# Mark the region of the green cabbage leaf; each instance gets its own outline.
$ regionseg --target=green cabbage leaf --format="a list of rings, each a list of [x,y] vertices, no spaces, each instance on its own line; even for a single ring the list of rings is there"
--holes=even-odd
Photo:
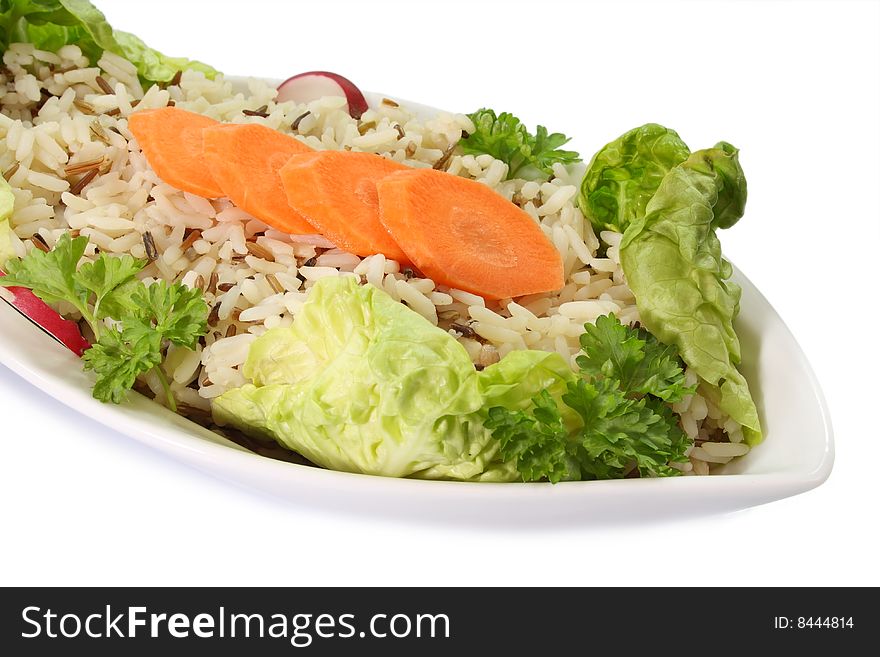
[[[14,236],[9,220],[12,214],[15,200],[10,186],[4,177],[0,175],[0,270],[8,260],[17,256],[14,246]]]
[[[65,45],[77,45],[93,65],[97,62],[103,51],[109,51],[126,58],[136,67],[140,78],[146,88],[156,82],[166,82],[172,79],[178,70],[197,70],[212,78],[218,74],[216,70],[203,63],[182,58],[170,58],[149,47],[137,37],[128,33],[115,30],[110,26],[102,12],[87,0],[0,0],[0,47],[5,51],[9,44],[19,42],[30,43],[40,50],[55,51]]]
[[[258,438],[275,440],[321,466],[337,470],[387,476],[461,480],[510,481],[518,477],[515,464],[502,460],[498,443],[483,425],[489,405],[525,406],[538,391],[550,388],[561,395],[573,374],[560,355],[534,351],[517,352],[478,373],[463,347],[452,336],[372,285],[359,286],[354,276],[322,279],[311,290],[309,299],[290,327],[270,330],[253,342],[243,371],[251,383],[223,394],[213,404],[214,417],[220,424],[230,424]]]
[[[658,124],[647,124],[630,130],[606,145],[594,155],[586,171],[578,196],[578,205],[584,215],[597,230],[610,230],[623,233],[631,222],[643,216],[647,205],[668,171],[685,160],[690,154],[689,149],[676,132]]]
[[[745,178],[738,160],[738,150],[722,141],[713,148],[698,151],[667,173],[645,208],[645,214],[631,223],[624,234],[620,248],[621,262],[629,284],[636,298],[641,318],[646,328],[663,343],[676,346],[682,358],[705,384],[701,389],[720,409],[742,425],[745,438],[752,445],[761,441],[761,429],[757,411],[746,380],[737,368],[741,358],[740,344],[732,324],[739,311],[741,288],[731,281],[732,267],[723,257],[715,228],[731,227],[742,215],[746,198]]]

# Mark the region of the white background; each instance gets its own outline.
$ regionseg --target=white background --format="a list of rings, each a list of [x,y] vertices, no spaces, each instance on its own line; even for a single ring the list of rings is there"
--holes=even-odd
[[[134,32],[165,53],[199,58],[230,74],[280,77],[316,68],[340,72],[365,88],[463,112],[488,105],[576,137],[574,144],[585,157],[627,129],[652,120],[675,128],[694,149],[726,139],[739,147],[749,182],[749,206],[743,222],[721,236],[726,252],[778,308],[811,360],[827,396],[836,433],[837,461],[829,481],[811,493],[732,515],[638,526],[573,526],[567,530],[483,530],[408,524],[321,513],[242,490],[189,469],[66,409],[0,366],[2,465],[0,472],[0,584],[214,584],[219,585],[392,584],[678,584],[737,585],[880,584],[877,556],[878,492],[878,247],[880,243],[880,93],[880,7],[877,3],[715,2],[590,4],[579,2],[385,2],[97,1],[115,27]]]

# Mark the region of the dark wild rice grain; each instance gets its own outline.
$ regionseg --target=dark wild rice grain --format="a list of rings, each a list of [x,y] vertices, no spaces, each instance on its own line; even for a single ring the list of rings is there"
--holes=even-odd
[[[97,85],[105,94],[110,95],[115,95],[115,91],[110,85],[101,75],[95,77],[95,81]]]
[[[44,238],[40,234],[36,233],[30,237],[30,241],[33,243],[36,248],[46,253],[50,252],[50,249]]]
[[[256,257],[273,263],[275,259],[273,254],[268,249],[261,245],[254,242],[247,242],[246,247],[250,254]]]
[[[78,196],[88,184],[92,182],[99,172],[99,168],[92,168],[83,175],[70,189],[70,193],[76,196]]]
[[[201,238],[202,232],[197,229],[193,229],[186,236],[180,247],[182,252],[186,252],[194,243],[196,241]]]
[[[155,261],[158,257],[158,253],[153,236],[150,231],[145,231],[142,237],[147,258],[151,261]]]
[[[269,116],[267,112],[268,106],[264,105],[259,108],[255,110],[246,109],[242,110],[242,114],[249,116],[255,116],[265,118]]]
[[[433,169],[437,170],[441,170],[445,171],[448,167],[448,164],[451,158],[454,151],[456,145],[452,144],[446,149],[438,160],[433,164]]]
[[[295,119],[291,125],[291,131],[298,131],[300,123],[302,120],[311,114],[311,111],[306,111]]]

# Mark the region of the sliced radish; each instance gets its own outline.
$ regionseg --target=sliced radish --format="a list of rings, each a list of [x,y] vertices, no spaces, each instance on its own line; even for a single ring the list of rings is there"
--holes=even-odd
[[[91,345],[82,335],[77,324],[72,321],[64,319],[30,290],[22,287],[1,287],[0,292],[0,297],[58,341],[78,356],[82,355]],[[6,275],[1,270],[0,276]]]
[[[292,101],[303,104],[325,96],[341,96],[347,98],[348,112],[352,118],[359,119],[368,108],[367,102],[362,92],[348,79],[335,73],[324,71],[312,71],[299,74],[289,78],[278,86],[277,102]]]

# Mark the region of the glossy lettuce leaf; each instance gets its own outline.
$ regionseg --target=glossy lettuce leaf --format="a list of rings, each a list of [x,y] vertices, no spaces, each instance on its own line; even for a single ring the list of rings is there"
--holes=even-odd
[[[683,165],[691,171],[713,177],[716,182],[717,198],[712,209],[713,213],[712,227],[724,229],[732,227],[743,216],[747,197],[747,182],[738,158],[738,149],[726,142],[719,142],[715,147],[698,151],[691,155]]]
[[[233,424],[245,431],[270,436],[318,464],[332,469],[380,475],[459,479],[513,479],[514,471],[497,460],[498,445],[482,427],[477,413],[482,405],[477,374],[464,348],[454,338],[373,286],[359,286],[354,277],[322,279],[311,291],[309,299],[291,327],[272,330],[255,340],[244,370],[254,383],[226,393],[213,402],[216,419]]]
[[[15,199],[10,186],[4,177],[0,175],[0,268],[2,268],[6,261],[17,256],[14,246],[14,236],[9,221],[13,211]]]
[[[578,196],[578,205],[584,215],[599,230],[611,230],[622,233],[632,221],[644,215],[646,206],[668,171],[685,160],[691,152],[676,132],[658,124],[649,123],[629,131],[605,146],[594,156],[587,169]]]
[[[741,357],[739,341],[732,324],[739,311],[741,288],[729,280],[733,267],[723,258],[715,228],[733,225],[742,214],[746,196],[745,181],[735,148],[723,142],[715,147],[694,153],[685,162],[669,171],[646,207],[646,215],[632,222],[625,233],[620,248],[621,260],[628,282],[636,297],[642,323],[663,343],[676,345],[683,359],[706,384],[704,388],[718,406],[740,424],[749,443],[754,444],[762,440],[759,418],[746,381],[736,367]]]
[[[485,368],[478,375],[480,392],[484,400],[484,407],[501,406],[512,409],[529,407],[532,398],[545,390],[555,398],[559,398],[566,390],[567,383],[575,379],[574,373],[559,353],[534,350],[517,350],[509,353],[498,362]]]
[[[560,398],[575,375],[559,354],[534,351],[516,351],[478,373],[463,347],[450,335],[372,285],[360,286],[354,276],[319,280],[291,327],[270,330],[252,344],[243,373],[253,382],[221,395],[213,404],[215,418],[222,424],[231,424],[256,437],[275,440],[320,465],[332,469],[386,476],[509,482],[518,478],[515,463],[501,459],[500,445],[484,425],[487,407],[525,408],[532,397],[544,389]]]
[[[136,65],[140,77],[148,81],[161,81],[165,82],[171,80],[178,71],[194,70],[202,72],[207,77],[212,79],[219,73],[216,69],[202,62],[179,57],[169,57],[158,51],[149,47],[138,37],[130,33],[119,31],[113,31],[121,55]]]
[[[170,58],[148,47],[134,35],[113,30],[100,10],[87,0],[0,0],[0,45],[4,51],[10,43],[21,42],[31,43],[39,49],[54,51],[65,45],[72,44],[79,46],[84,55],[94,64],[105,50],[124,57],[134,64],[142,81],[147,87],[154,82],[168,81],[180,70],[200,70],[210,78],[217,74],[214,69],[200,62],[179,58]]]

